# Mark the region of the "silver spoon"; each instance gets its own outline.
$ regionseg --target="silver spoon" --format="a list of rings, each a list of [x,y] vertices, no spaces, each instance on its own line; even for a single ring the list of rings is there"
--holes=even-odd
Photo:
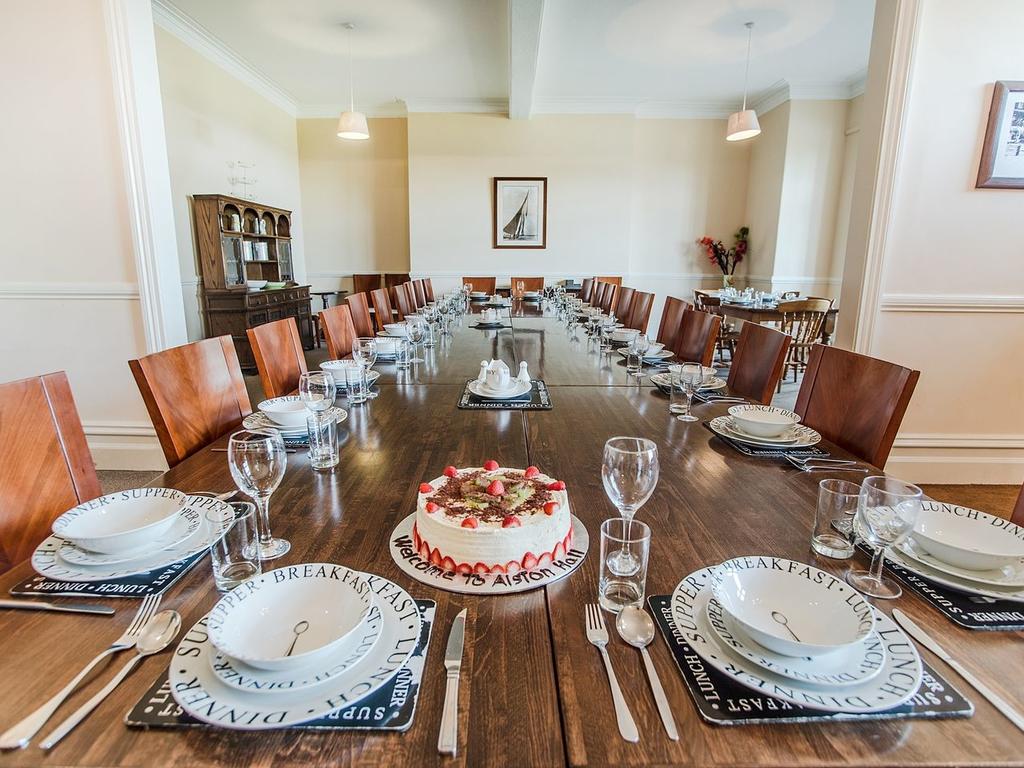
[[[175,610],[165,610],[154,615],[145,625],[136,644],[136,656],[132,657],[106,686],[98,692],[58,726],[40,745],[42,749],[49,750],[88,716],[117,686],[135,667],[142,658],[164,650],[174,641],[180,629],[181,617]]]
[[[299,636],[309,629],[309,621],[302,620],[295,625],[293,629],[294,637],[290,646],[285,656],[291,656],[293,652]]]
[[[653,619],[644,611],[634,607],[624,607],[616,618],[616,629],[624,641],[640,650],[654,698],[656,702],[662,721],[671,740],[679,740],[677,728],[659,677],[646,648],[653,641],[655,634],[655,625]]]
[[[788,620],[785,615],[778,611],[772,611],[771,615],[774,621],[786,628],[789,633],[794,640],[799,643],[802,642],[800,639],[788,625]]]

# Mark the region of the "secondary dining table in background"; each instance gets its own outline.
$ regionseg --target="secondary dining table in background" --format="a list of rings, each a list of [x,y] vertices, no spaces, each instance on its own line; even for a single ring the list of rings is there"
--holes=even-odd
[[[775,307],[762,307],[724,302],[717,309],[723,314],[747,322],[760,323],[780,323],[784,315]],[[827,313],[823,323],[821,333],[822,343],[826,345],[830,344],[832,335],[835,330],[838,308],[832,307]]]
[[[919,765],[1024,764],[1024,736],[932,655],[922,654],[976,704],[976,715],[964,720],[718,727],[703,725],[661,638],[650,647],[682,735],[677,743],[665,738],[636,652],[613,636],[609,652],[642,736],[638,745],[620,740],[597,651],[584,638],[583,604],[596,600],[596,547],[574,575],[543,589],[506,597],[476,598],[433,590],[404,576],[388,555],[388,538],[396,523],[413,510],[419,481],[436,476],[444,465],[475,466],[487,457],[517,468],[532,463],[567,482],[573,510],[595,538],[601,521],[615,514],[601,487],[600,458],[604,439],[617,433],[650,437],[660,446],[662,474],[658,488],[639,515],[654,529],[647,594],[668,594],[686,573],[729,557],[757,553],[794,557],[840,574],[846,565],[813,558],[808,547],[819,474],[804,474],[779,461],[746,458],[719,442],[699,423],[687,425],[668,418],[666,400],[654,387],[549,384],[566,372],[586,370],[587,343],[576,346],[555,319],[512,320],[538,331],[497,347],[545,370],[555,407],[549,412],[456,410],[455,403],[492,341],[465,322],[436,369],[452,380],[379,384],[380,398],[350,411],[336,474],[315,474],[302,453],[290,454],[284,482],[274,497],[271,513],[275,533],[292,540],[293,550],[273,566],[325,560],[372,570],[439,604],[419,704],[411,730],[404,734],[293,731],[245,733],[200,729],[144,732],[126,729],[121,719],[157,676],[168,655],[147,660],[85,723],[48,755],[35,748],[0,755],[0,765],[464,765],[468,766],[777,765]],[[112,601],[119,613],[113,620],[69,615],[0,612],[4,693],[0,700],[0,724],[13,722],[59,688],[128,623],[136,603]],[[962,631],[910,594],[881,609],[901,608],[1009,700],[1018,699],[1022,683],[1019,635]],[[459,752],[455,759],[439,756],[436,746],[444,688],[443,650],[452,619],[461,608],[470,609],[460,697]],[[202,450],[159,478],[156,483],[188,490],[222,491],[233,487],[224,454]],[[189,627],[217,600],[207,562],[203,562],[165,595],[163,607],[178,609]],[[3,591],[30,574],[26,562],[0,578]],[[696,410],[703,418],[721,414],[726,405],[701,405]],[[381,363],[382,381],[395,381],[391,366]],[[519,339],[543,337],[543,359],[536,342]]]

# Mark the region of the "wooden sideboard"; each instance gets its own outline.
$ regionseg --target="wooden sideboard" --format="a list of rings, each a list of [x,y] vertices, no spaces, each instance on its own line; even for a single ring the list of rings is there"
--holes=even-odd
[[[292,286],[281,289],[244,291],[232,290],[205,290],[204,308],[208,338],[228,334],[232,336],[240,364],[243,369],[254,369],[256,364],[246,333],[246,329],[289,317],[295,317],[304,348],[312,348],[314,342],[311,318],[309,286]]]

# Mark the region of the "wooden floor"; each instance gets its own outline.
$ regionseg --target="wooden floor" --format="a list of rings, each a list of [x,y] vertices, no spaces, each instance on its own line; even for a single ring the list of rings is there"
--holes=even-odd
[[[937,484],[921,486],[925,493],[937,500],[970,507],[1009,519],[1021,487],[1012,485],[957,485]]]

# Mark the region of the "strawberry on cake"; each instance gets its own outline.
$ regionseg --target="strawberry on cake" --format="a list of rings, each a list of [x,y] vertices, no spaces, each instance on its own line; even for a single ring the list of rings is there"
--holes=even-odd
[[[421,557],[446,570],[460,573],[507,574],[542,566],[564,557],[572,543],[572,524],[565,483],[543,474],[533,465],[525,470],[502,468],[492,459],[481,468],[458,469],[449,465],[441,477],[420,486],[415,521],[412,533],[414,543]]]

